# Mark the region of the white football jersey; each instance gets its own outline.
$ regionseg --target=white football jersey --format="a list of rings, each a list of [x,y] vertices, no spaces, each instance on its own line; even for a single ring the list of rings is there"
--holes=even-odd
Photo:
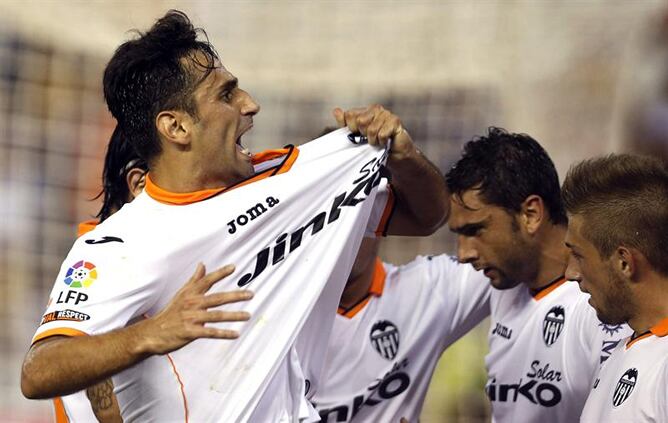
[[[581,422],[668,422],[668,336],[668,319],[665,319],[644,334],[629,339],[617,346],[610,357],[602,367],[586,402],[581,418]]]
[[[489,336],[490,351],[486,357],[488,376],[486,391],[492,405],[493,422],[573,423],[578,420],[600,363],[606,360],[615,346],[631,332],[626,325],[611,326],[602,324],[597,318],[595,311],[588,303],[589,296],[581,292],[576,282],[567,281],[561,278],[533,295],[523,284],[508,290],[493,290],[491,300],[491,324]]]
[[[148,180],[145,192],[86,235],[78,239],[60,269],[44,319],[34,336],[34,341],[55,335],[80,335],[104,333],[158,313],[189,278],[200,260],[210,271],[234,262],[237,272],[215,285],[210,292],[228,291],[242,287],[255,291],[252,301],[224,306],[226,310],[245,310],[251,313],[251,321],[213,324],[218,327],[239,330],[242,336],[236,340],[199,339],[165,356],[153,356],[112,377],[124,421],[246,421],[292,421],[313,416],[314,411],[303,397],[306,376],[312,386],[317,387],[336,307],[363,235],[371,235],[382,227],[391,213],[388,186],[379,174],[388,152],[362,144],[346,130],[338,130],[310,143],[265,157],[255,177],[231,188],[184,194],[167,193]],[[309,348],[295,348],[296,335],[310,339]]]
[[[312,399],[324,423],[357,421],[364,422],[398,422],[403,416],[413,423],[418,420],[430,380],[441,353],[489,314],[489,300],[491,287],[487,278],[480,272],[476,272],[471,265],[457,263],[455,259],[445,255],[427,257],[419,257],[407,265],[397,267],[377,261],[369,296],[350,310],[339,309],[330,340],[325,373],[318,390]]]

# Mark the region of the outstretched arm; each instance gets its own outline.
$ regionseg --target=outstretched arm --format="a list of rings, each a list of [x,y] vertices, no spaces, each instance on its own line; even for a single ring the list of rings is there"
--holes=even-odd
[[[437,167],[427,159],[417,147],[397,116],[379,105],[375,105],[365,108],[360,108],[344,111],[338,107],[333,112],[339,126],[347,126],[351,131],[360,133],[368,138],[369,144],[385,146],[392,139],[390,154],[387,164],[392,176],[392,187],[397,198],[395,211],[388,227],[388,234],[399,235],[425,236],[433,233],[444,224],[447,219],[449,211],[448,191],[443,176]]]
[[[230,312],[207,309],[231,303],[248,300],[253,297],[250,291],[237,291],[206,294],[213,285],[233,272],[235,267],[229,265],[206,275],[204,265],[199,264],[193,276],[176,294],[169,304],[157,315],[127,327],[99,335],[75,337],[54,336],[35,343],[30,349],[23,363],[21,379],[21,388],[24,395],[31,399],[41,399],[70,394],[98,383],[125,369],[153,355],[162,355],[178,349],[199,338],[236,339],[239,335],[237,331],[205,327],[205,323],[220,322],[247,321],[250,317],[248,313],[240,311]]]

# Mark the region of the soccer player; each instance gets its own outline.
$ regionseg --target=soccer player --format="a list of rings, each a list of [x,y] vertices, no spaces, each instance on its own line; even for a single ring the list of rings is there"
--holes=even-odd
[[[27,397],[40,398],[74,392],[112,376],[124,420],[170,420],[177,416],[194,421],[280,421],[317,419],[317,415],[305,398],[308,386],[316,390],[336,306],[363,233],[428,234],[439,228],[447,215],[447,190],[437,169],[421,155],[396,116],[379,106],[335,112],[338,123],[347,127],[299,148],[291,146],[253,159],[240,142],[260,107],[239,86],[238,81],[220,62],[210,43],[196,39],[203,31],[195,29],[184,14],[171,10],[147,32],[119,47],[104,72],[105,98],[112,113],[150,169],[144,193],[76,242],[62,266],[54,287],[48,314],[72,307],[74,319],[55,319],[39,327],[22,370],[22,390]],[[242,308],[253,316],[248,324],[220,323],[247,317],[224,291],[235,287],[251,287],[256,296]],[[184,285],[174,283],[199,260],[218,270],[205,277],[203,265],[197,266],[196,277]],[[385,164],[393,176],[392,192],[379,174]],[[241,271],[232,277],[233,266],[221,266],[232,261]],[[234,344],[219,340],[240,337]],[[241,291],[233,300],[249,298]],[[398,199],[392,209],[391,192]]]
[[[399,422],[402,417],[412,422],[418,421],[429,383],[438,360],[444,350],[489,315],[489,298],[491,289],[482,272],[476,272],[471,265],[461,264],[447,255],[420,257],[401,267],[381,262],[377,255],[380,240],[365,238],[359,252],[342,296],[328,348],[326,368],[321,386],[312,399],[323,422]]]
[[[602,322],[610,326],[626,323],[633,329],[633,334],[617,346],[601,368],[587,400],[581,418],[582,422],[668,422],[668,273],[668,171],[663,163],[652,158],[628,155],[612,155],[606,157],[587,160],[571,168],[563,184],[563,197],[569,220],[566,242],[571,254],[566,276],[580,283],[580,289],[591,295],[589,302]]]
[[[80,223],[78,230],[78,236],[84,235],[121,208],[124,204],[133,200],[143,189],[145,182],[145,176],[148,170],[147,164],[137,155],[131,144],[127,142],[118,125],[114,130],[110,139],[105,157],[102,177],[103,187],[99,196],[103,196],[103,202],[96,219]],[[83,391],[54,399],[56,422],[89,422],[96,420],[102,423],[111,423],[122,422],[119,406],[113,391],[113,381],[109,378],[86,389],[85,394]]]
[[[488,134],[465,144],[463,155],[445,176],[451,195],[451,212],[448,223],[451,230],[457,234],[459,261],[471,264],[486,275],[495,289],[491,293],[491,326],[489,334],[489,352],[486,358],[488,377],[486,392],[492,406],[493,420],[497,422],[573,422],[578,420],[598,367],[628,330],[621,324],[602,324],[587,302],[588,296],[580,292],[576,283],[567,281],[564,276],[569,253],[564,243],[567,226],[567,219],[561,199],[557,173],[552,162],[542,147],[529,135],[509,133],[499,128],[490,128]]]

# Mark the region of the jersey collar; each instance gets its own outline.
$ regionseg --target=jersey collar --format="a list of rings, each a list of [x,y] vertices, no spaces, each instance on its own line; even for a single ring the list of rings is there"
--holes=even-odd
[[[96,219],[92,220],[89,220],[79,223],[77,230],[77,237],[80,237],[85,234],[93,230],[99,223],[100,222]]]
[[[191,192],[185,193],[174,193],[163,189],[157,186],[152,180],[150,176],[150,171],[146,176],[146,183],[145,190],[148,195],[155,200],[165,204],[174,205],[187,205],[205,200],[224,192],[279,174],[289,171],[297,158],[299,151],[297,147],[289,145],[282,149],[269,150],[253,155],[251,160],[256,169],[256,174],[249,178],[228,187],[222,187]],[[265,168],[261,165],[282,157],[282,160],[277,160],[275,164]]]
[[[353,318],[356,314],[364,308],[371,298],[372,296],[379,297],[382,295],[384,288],[386,277],[386,271],[380,258],[376,257],[374,272],[372,278],[373,278],[367,294],[362,300],[353,306],[347,309],[340,307],[338,308],[337,313],[342,316],[349,318]]]
[[[626,345],[626,349],[630,348],[633,344],[642,339],[649,337],[653,335],[659,337],[663,337],[668,335],[668,317],[660,321],[655,325],[653,326],[647,331],[638,335],[633,335],[629,340]]]
[[[530,291],[533,298],[537,301],[545,297],[552,292],[562,285],[566,282],[566,278],[562,275],[555,279],[545,286],[537,290],[532,290]]]

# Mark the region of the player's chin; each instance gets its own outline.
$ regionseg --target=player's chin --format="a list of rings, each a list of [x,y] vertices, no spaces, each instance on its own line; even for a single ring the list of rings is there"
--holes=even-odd
[[[491,279],[490,277],[490,282],[493,288],[500,290],[505,290],[513,288],[518,285],[518,283],[509,279],[500,277],[492,277]]]
[[[255,172],[254,173],[254,168],[252,164],[252,161],[250,157],[240,157],[238,163],[237,169],[241,178],[248,178],[253,176]]]

